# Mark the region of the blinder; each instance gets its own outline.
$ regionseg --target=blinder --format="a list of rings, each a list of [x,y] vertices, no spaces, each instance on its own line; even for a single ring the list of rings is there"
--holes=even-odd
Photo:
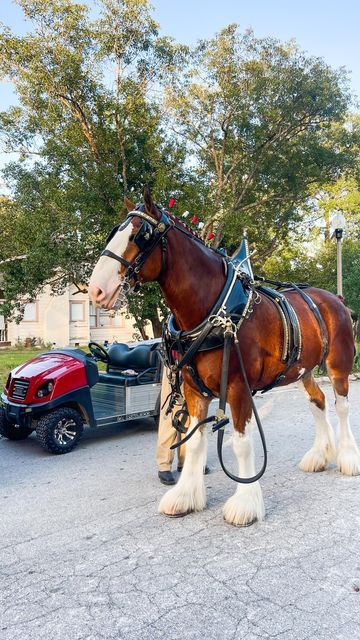
[[[144,220],[136,234],[130,236],[129,240],[134,242],[136,244],[140,251],[145,251],[147,244],[153,235],[153,228],[150,223]]]
[[[106,241],[106,245],[113,239],[117,232],[123,230],[131,221],[133,217],[137,217],[143,220],[136,233],[130,235],[129,240],[135,243],[139,249],[139,253],[133,262],[129,262],[121,256],[119,256],[108,249],[104,250],[100,255],[110,257],[126,267],[126,272],[124,276],[124,281],[128,285],[131,278],[135,281],[131,291],[137,292],[142,284],[137,277],[141,268],[157,245],[161,245],[161,269],[160,276],[165,267],[165,258],[167,242],[165,236],[174,223],[162,209],[158,208],[160,215],[159,221],[154,219],[143,211],[143,205],[139,205],[136,209],[128,213],[127,217],[124,222],[114,227],[109,234]]]
[[[109,243],[113,238],[117,232],[122,230],[130,223],[130,219],[126,217],[125,221],[113,227],[113,228],[108,235],[106,239],[106,245],[110,244]]]

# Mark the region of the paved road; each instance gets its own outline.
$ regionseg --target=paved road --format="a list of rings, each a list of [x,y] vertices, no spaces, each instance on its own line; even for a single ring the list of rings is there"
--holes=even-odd
[[[205,478],[208,489],[208,508],[203,513],[172,521],[157,514],[156,508],[163,489],[156,479],[154,464],[155,431],[147,424],[122,433],[110,428],[105,432],[89,432],[75,452],[60,457],[44,454],[33,437],[21,444],[0,440],[1,489],[0,496],[0,576],[1,640],[89,640],[115,638],[130,640],[241,639],[254,640],[267,638],[329,640],[360,638],[360,479],[341,476],[334,468],[319,474],[303,474],[296,465],[313,440],[312,420],[301,391],[292,387],[271,393],[256,400],[264,417],[269,453],[269,466],[262,483],[267,511],[266,521],[241,530],[223,523],[221,509],[234,487],[219,469],[215,452],[215,438],[210,436],[209,460],[214,472]],[[351,400],[354,431],[360,443],[360,380],[352,384]],[[333,397],[329,385],[323,385],[329,398]]]

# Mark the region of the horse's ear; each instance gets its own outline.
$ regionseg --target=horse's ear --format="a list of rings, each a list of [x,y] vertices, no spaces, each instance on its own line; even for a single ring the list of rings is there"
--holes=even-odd
[[[151,215],[154,211],[154,205],[149,187],[145,185],[143,195],[146,212]]]
[[[132,201],[128,199],[126,195],[124,198],[124,203],[128,211],[129,212],[134,210],[135,208],[135,204],[131,202]]]

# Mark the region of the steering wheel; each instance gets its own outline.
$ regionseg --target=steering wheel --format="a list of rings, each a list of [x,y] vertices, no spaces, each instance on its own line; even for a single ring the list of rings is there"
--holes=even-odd
[[[95,342],[89,342],[88,346],[91,353],[94,358],[103,362],[108,363],[109,361],[109,356],[107,351],[99,344]]]

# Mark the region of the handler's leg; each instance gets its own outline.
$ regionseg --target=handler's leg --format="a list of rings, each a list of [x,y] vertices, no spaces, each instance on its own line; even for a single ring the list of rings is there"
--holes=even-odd
[[[182,472],[178,483],[164,495],[159,504],[159,512],[163,513],[170,516],[177,516],[184,515],[192,511],[199,511],[203,509],[206,503],[205,488],[203,470],[206,459],[206,435],[205,428],[199,428],[187,443],[186,455]],[[198,422],[206,417],[208,408],[209,402],[185,384],[185,396],[190,416],[190,420],[189,429],[191,430]]]
[[[178,438],[178,434],[172,425],[173,412],[165,416],[166,408],[166,401],[171,391],[171,387],[167,375],[165,367],[163,371],[160,404],[160,416],[158,432],[156,455],[156,459],[160,481],[165,484],[175,484],[175,479],[171,472],[171,469],[174,457],[175,450],[169,448],[175,443]],[[178,454],[179,466],[183,466],[185,454],[185,444],[178,449]],[[163,409],[164,402],[165,404]]]

